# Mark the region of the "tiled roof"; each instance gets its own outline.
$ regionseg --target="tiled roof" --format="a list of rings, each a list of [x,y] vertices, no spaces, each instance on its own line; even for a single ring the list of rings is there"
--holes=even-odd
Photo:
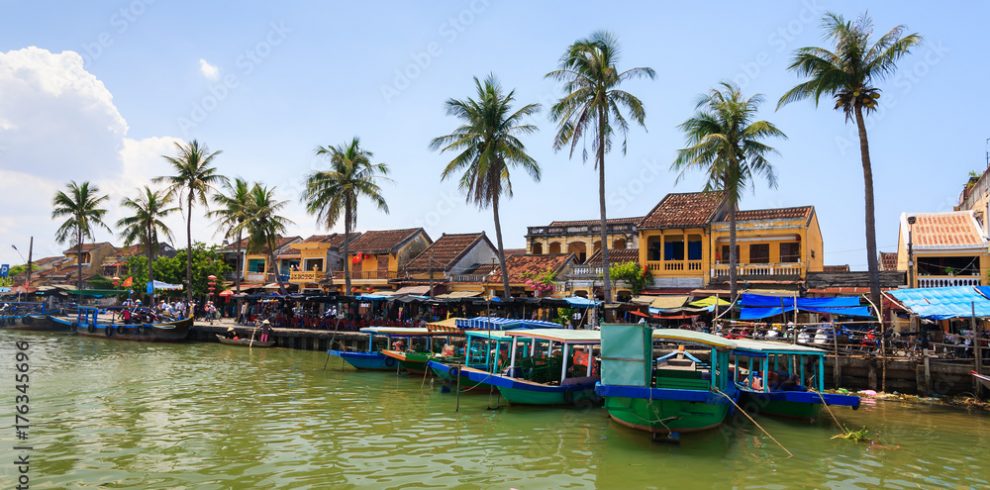
[[[879,265],[881,271],[897,271],[898,254],[895,252],[880,252],[880,261]]]
[[[955,211],[953,212],[925,213],[915,213],[916,223],[912,226],[907,225],[907,214],[902,215],[901,230],[905,244],[907,241],[908,228],[912,231],[912,244],[915,249],[954,249],[983,248],[987,247],[987,242],[978,223],[975,219],[972,211]]]
[[[37,267],[43,266],[65,259],[65,256],[52,256],[50,257],[46,257],[33,261],[33,265]]]
[[[568,262],[573,260],[573,254],[555,254],[551,255],[516,255],[506,258],[506,266],[509,272],[509,282],[513,284],[519,284],[534,276],[550,271],[559,272]],[[497,267],[495,272],[487,277],[489,283],[499,283],[502,281],[501,272]]]
[[[423,228],[410,228],[405,229],[370,231],[364,232],[361,236],[352,242],[349,247],[350,252],[358,252],[376,254],[382,254],[392,252],[403,243],[418,233],[424,232]]]
[[[850,271],[850,267],[847,263],[842,265],[823,265],[823,272],[827,273],[848,272]],[[896,260],[896,253],[895,255],[895,262]]]
[[[551,222],[548,226],[584,226],[586,225],[591,226],[600,224],[600,219],[590,219],[588,220],[578,220],[566,221],[556,220]],[[617,218],[610,218],[606,220],[607,224],[637,224],[644,218],[641,216],[639,217]]]
[[[763,220],[786,219],[806,219],[810,217],[814,210],[814,206],[802,206],[796,207],[750,210],[741,210],[736,213],[736,217],[737,221],[752,221]],[[728,221],[727,217],[723,220]]]
[[[305,239],[300,243],[325,243],[329,244],[330,248],[338,248],[343,244],[345,235],[344,233],[332,233],[334,234],[318,235],[313,235]],[[361,233],[357,232],[352,232],[350,235],[352,241],[360,237]]]
[[[465,254],[479,241],[487,239],[484,233],[467,233],[465,234],[444,234],[406,265],[406,270],[415,272],[428,271],[432,269],[438,271],[446,271],[451,269],[461,257]]]
[[[109,242],[101,242],[97,243],[86,243],[82,244],[82,252],[88,252],[100,247],[106,246],[113,247]],[[78,250],[77,246],[74,245],[71,247],[62,253],[64,254],[75,254]]]
[[[725,201],[725,193],[721,191],[711,192],[677,193],[669,194],[646,215],[639,224],[639,228],[650,229],[700,227],[710,223]]]
[[[639,262],[639,249],[626,249],[609,249],[609,259],[611,265],[628,262]],[[600,266],[602,263],[601,254],[601,250],[599,250],[586,260],[585,265],[594,266]]]
[[[301,239],[299,236],[279,236],[276,246],[276,249],[280,249],[291,243]],[[221,248],[220,252],[236,252],[237,248],[237,242],[233,242]],[[249,238],[243,238],[240,242],[240,249],[245,252],[249,247]]]
[[[514,255],[525,255],[528,251],[524,248],[507,248],[502,250],[507,258]]]

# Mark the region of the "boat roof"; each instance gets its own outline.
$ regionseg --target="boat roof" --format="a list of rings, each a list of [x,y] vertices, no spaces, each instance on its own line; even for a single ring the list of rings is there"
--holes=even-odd
[[[737,347],[736,341],[706,333],[681,329],[654,329],[653,334],[653,340],[666,340],[680,342],[685,342],[710,346],[720,349],[733,349]]]
[[[497,339],[499,340],[508,339],[512,338],[504,331],[496,330],[465,330],[464,332],[468,337]]]
[[[362,328],[361,327],[360,332],[364,333],[394,336],[422,336],[443,335],[439,332],[434,332],[426,328],[389,327],[375,326]]]
[[[505,333],[508,335],[514,337],[543,339],[561,343],[576,344],[598,344],[601,340],[600,331],[596,330],[580,330],[558,329],[527,329],[523,330],[512,330]]]
[[[736,350],[760,353],[775,353],[786,354],[809,355],[823,355],[827,352],[817,348],[780,342],[764,341],[748,339],[735,339]]]

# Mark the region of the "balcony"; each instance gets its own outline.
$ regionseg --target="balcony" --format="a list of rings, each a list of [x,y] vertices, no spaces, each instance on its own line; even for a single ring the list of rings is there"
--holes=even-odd
[[[385,280],[398,278],[398,273],[394,271],[381,271],[376,270],[372,271],[351,271],[351,280]],[[334,280],[341,280],[345,277],[343,271],[337,271],[333,273]]]
[[[322,271],[291,271],[289,275],[289,281],[293,283],[317,283],[321,281],[326,277],[326,273]]]
[[[593,225],[552,226],[536,226],[527,228],[527,237],[546,237],[575,236],[596,235],[600,233],[600,225]],[[635,234],[636,230],[635,225],[630,223],[624,223],[620,224],[611,224],[607,225],[607,232],[609,235],[618,234]]]
[[[702,272],[703,266],[701,260],[665,260],[661,261],[647,261],[647,267],[651,272],[663,274],[668,273],[680,274],[682,273],[693,274]]]
[[[570,275],[571,277],[582,278],[601,278],[603,275],[603,267],[599,266],[594,266],[580,265],[578,266],[574,266]]]
[[[938,276],[932,275],[924,275],[917,277],[918,287],[925,288],[959,286],[977,286],[981,285],[981,277],[978,275],[958,275],[954,276],[942,275]]]
[[[470,283],[479,283],[486,282],[489,277],[489,274],[456,274],[451,276],[451,282]]]
[[[741,264],[737,265],[737,274],[740,276],[749,276],[753,277],[768,276],[800,276],[802,272],[802,264],[798,262],[792,262],[790,263],[747,264]],[[718,278],[728,278],[730,268],[728,264],[716,264],[712,272],[713,277]]]

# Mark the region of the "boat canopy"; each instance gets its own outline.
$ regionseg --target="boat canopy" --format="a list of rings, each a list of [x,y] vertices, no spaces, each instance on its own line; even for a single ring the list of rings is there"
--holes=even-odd
[[[495,330],[469,330],[464,332],[469,338],[485,339],[504,340],[513,338],[507,332]]]
[[[422,336],[443,335],[443,332],[434,332],[426,328],[385,327],[378,327],[375,326],[371,327],[360,328],[360,332],[365,333],[392,336],[412,337],[413,336]]]
[[[824,355],[826,351],[816,348],[805,346],[790,344],[782,342],[763,341],[748,339],[736,339],[732,341],[736,344],[735,350],[762,354],[809,355]]]
[[[501,330],[524,329],[541,328],[539,329],[561,328],[560,324],[548,321],[506,318],[496,317],[485,317],[481,316],[468,319],[457,319],[455,323],[457,327],[462,329],[491,330]]]
[[[704,345],[720,349],[734,349],[738,347],[736,341],[705,333],[695,331],[679,329],[654,329],[652,336],[654,340],[664,340],[678,342],[684,342]]]
[[[527,329],[523,330],[513,330],[505,333],[509,336],[519,338],[532,338],[541,339],[568,344],[599,344],[601,340],[600,332],[596,330],[578,330],[556,329]]]

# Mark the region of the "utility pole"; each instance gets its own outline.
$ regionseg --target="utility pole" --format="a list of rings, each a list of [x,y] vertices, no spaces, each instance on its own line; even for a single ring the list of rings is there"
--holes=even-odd
[[[434,275],[433,262],[434,252],[431,246],[430,253],[428,258],[429,278],[429,291],[428,296],[432,298],[434,294]]]
[[[29,250],[27,266],[27,285],[29,289],[31,286],[32,273],[33,261],[33,236],[31,236],[29,243]]]

